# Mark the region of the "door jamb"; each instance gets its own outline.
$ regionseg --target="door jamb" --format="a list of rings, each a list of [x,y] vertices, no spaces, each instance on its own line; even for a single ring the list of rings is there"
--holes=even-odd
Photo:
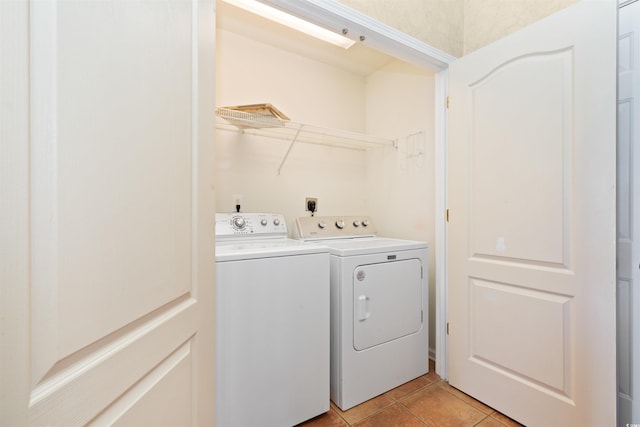
[[[444,69],[435,75],[434,136],[435,212],[435,299],[435,330],[436,334],[435,347],[436,373],[444,380],[448,380],[448,282],[447,275],[448,269],[447,239],[448,205],[447,196],[448,192],[447,185],[447,147],[448,69]]]

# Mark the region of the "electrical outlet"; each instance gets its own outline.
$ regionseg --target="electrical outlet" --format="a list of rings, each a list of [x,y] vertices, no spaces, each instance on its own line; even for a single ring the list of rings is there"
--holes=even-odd
[[[232,204],[234,211],[239,211],[239,207],[240,209],[242,204],[243,199],[243,195],[241,194],[233,194],[232,197]]]
[[[305,211],[310,211],[313,213],[317,211],[318,209],[318,200],[317,198],[313,198],[307,197],[305,200]]]

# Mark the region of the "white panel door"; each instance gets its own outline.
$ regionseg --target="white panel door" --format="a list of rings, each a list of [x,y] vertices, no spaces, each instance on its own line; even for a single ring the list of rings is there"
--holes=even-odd
[[[453,63],[450,68],[449,187],[449,295],[450,351],[449,380],[454,386],[528,426],[591,425],[615,425],[616,346],[615,287],[616,57],[616,2],[586,0]]]
[[[640,352],[640,301],[640,216],[640,198],[637,193],[640,186],[640,120],[638,120],[638,103],[640,99],[640,2],[634,2],[620,9],[619,22],[618,68],[619,75],[618,94],[618,163],[617,232],[618,323],[618,425],[623,426],[640,421],[640,360],[637,356]]]
[[[4,164],[16,163],[5,181],[2,204],[14,218],[23,217],[9,244],[20,249],[16,258],[27,271],[13,276],[11,286],[22,286],[26,291],[9,293],[2,306],[12,306],[8,314],[12,324],[1,329],[12,333],[6,348],[3,340],[2,396],[14,392],[13,406],[1,409],[0,424],[46,426],[103,425],[211,425],[213,421],[214,234],[213,147],[215,1],[99,1],[49,0],[30,2],[2,2],[0,17],[13,26],[5,30],[19,46],[3,54],[3,93],[3,111],[24,120],[25,126],[12,125],[2,139],[2,151],[10,154]],[[4,89],[18,85],[6,99]],[[7,66],[8,60],[16,60],[14,69]]]

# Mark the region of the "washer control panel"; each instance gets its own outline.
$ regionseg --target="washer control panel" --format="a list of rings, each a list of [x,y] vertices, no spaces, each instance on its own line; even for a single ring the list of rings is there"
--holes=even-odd
[[[264,213],[216,213],[216,220],[215,231],[217,239],[233,238],[270,238],[279,237],[286,238],[287,234],[287,230],[285,218],[282,214]]]
[[[376,236],[376,231],[370,217],[366,216],[317,216],[315,217],[302,217],[296,218],[295,231],[295,236],[300,239],[304,240],[327,239],[357,237]]]

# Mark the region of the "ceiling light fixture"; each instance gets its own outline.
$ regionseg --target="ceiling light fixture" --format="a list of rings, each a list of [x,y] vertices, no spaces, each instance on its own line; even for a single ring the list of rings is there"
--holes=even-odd
[[[299,18],[254,0],[223,0],[228,3],[253,13],[304,33],[324,41],[346,49],[355,44],[355,41]]]

